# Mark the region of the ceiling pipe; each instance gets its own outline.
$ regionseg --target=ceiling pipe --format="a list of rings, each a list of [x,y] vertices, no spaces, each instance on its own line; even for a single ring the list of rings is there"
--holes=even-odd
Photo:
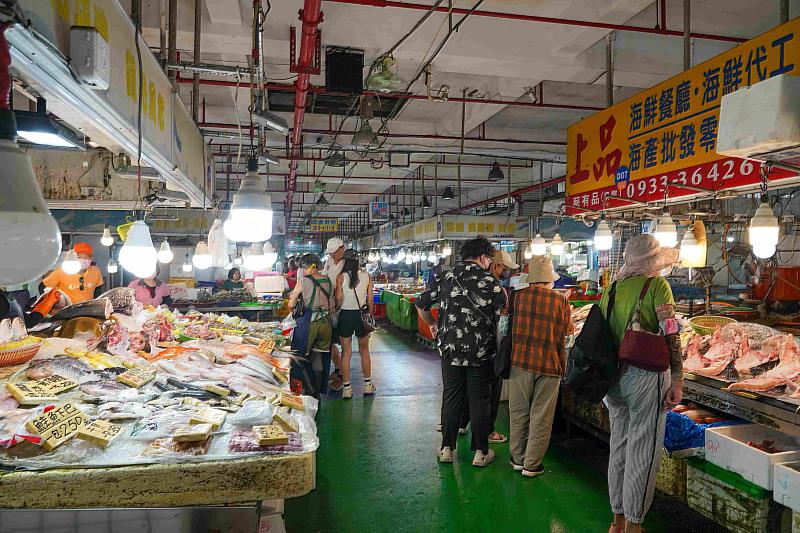
[[[360,180],[391,181],[396,182],[401,179],[404,184],[406,180],[413,180],[413,176],[357,176],[349,175],[346,180]],[[461,183],[480,185],[486,187],[504,187],[504,183],[490,181],[485,179],[481,180],[471,180],[463,179]],[[296,174],[296,178],[321,179],[326,179],[334,181],[341,180],[341,176],[331,175],[301,174]],[[258,176],[267,176],[271,178],[288,178],[288,173],[259,172]],[[457,183],[458,177],[449,178],[439,177],[437,181]],[[230,176],[245,175],[247,172],[237,171],[231,171]],[[233,187],[238,186],[238,182],[232,181]],[[300,193],[309,191],[292,191]],[[371,192],[366,192],[363,194],[374,194]],[[218,180],[224,179],[220,176]],[[289,192],[284,190],[279,192]],[[225,172],[226,176],[229,173]]]
[[[178,14],[177,5],[177,0],[168,0],[168,49],[167,62],[173,64],[177,63],[177,28],[178,22],[177,18]],[[177,79],[177,72],[173,70],[168,70],[168,75],[174,92],[178,90]]]
[[[512,139],[484,138],[474,138],[468,137],[464,140],[476,142],[487,142],[517,144],[536,144],[556,146],[566,146],[568,143],[561,141],[547,141]],[[396,133],[381,133],[380,136],[391,138],[413,138],[443,140],[461,141],[463,137],[459,136],[430,134]],[[328,129],[314,129],[312,128],[302,129],[302,123],[299,130],[296,125],[292,130],[292,138],[296,137],[301,138],[302,133],[318,134],[325,135],[335,135],[352,136],[356,131],[339,131]],[[214,129],[239,129],[238,125],[231,123],[214,123],[201,123],[197,125],[201,128]],[[296,155],[294,151],[296,147],[293,145],[291,159]],[[242,128],[246,128],[250,125],[243,125]],[[297,148],[299,148],[299,139],[298,144]]]
[[[510,193],[510,197],[518,197],[523,194],[555,184],[557,184],[565,181],[565,177],[559,177],[518,189]],[[471,209],[495,202],[508,199],[508,193],[499,195],[458,208],[449,211],[444,214],[458,214],[466,210]]]
[[[202,15],[202,0],[194,0],[194,40],[193,45],[194,65],[200,65],[201,43]],[[194,72],[192,82],[192,97],[191,101],[192,107],[192,117],[195,123],[199,122],[199,106],[200,76],[199,72]]]
[[[604,109],[603,107],[561,104],[553,104],[520,100],[486,99],[450,96],[447,101],[459,103],[464,102],[478,104],[511,106],[518,107],[571,110],[582,111],[599,111]],[[383,99],[390,99],[419,100],[430,101],[426,95],[406,94],[385,94],[372,91],[364,91],[361,96],[378,96]],[[199,84],[204,85],[228,87],[237,87],[237,83],[229,80],[221,80],[201,79]],[[323,87],[314,86],[309,84],[308,92],[320,94],[345,96],[352,97],[352,94],[330,91]],[[264,86],[268,90],[289,92],[294,89],[291,85],[268,83]],[[192,83],[192,79],[178,75],[177,79],[178,83]],[[252,85],[248,82],[243,82],[238,84],[239,88],[247,88]]]
[[[299,12],[302,25],[299,56],[297,62],[298,76],[295,82],[295,109],[293,125],[290,142],[290,160],[289,174],[287,180],[287,191],[286,212],[291,214],[292,195],[295,185],[298,162],[295,158],[299,155],[302,136],[307,95],[310,87],[310,72],[314,59],[316,48],[317,28],[323,17],[321,10],[321,0],[305,0],[303,9]]]
[[[461,166],[467,167],[492,168],[492,163],[461,162]],[[323,162],[327,159],[324,157],[318,157],[300,156],[296,159],[299,161]],[[459,166],[457,162],[440,161],[437,157],[435,163],[443,167],[454,167]],[[372,159],[359,159],[347,158],[348,164],[353,163],[373,163]],[[215,157],[226,157],[237,152],[212,152],[211,155]],[[510,168],[523,168],[530,169],[533,165],[525,164],[511,164]],[[424,161],[410,161],[410,165],[420,164],[427,164],[431,162],[429,159]],[[246,165],[246,161],[242,160],[238,165]],[[387,161],[386,165],[389,166]],[[214,146],[220,146],[215,144]]]
[[[438,7],[434,11],[479,17],[495,18],[549,24],[594,28],[671,36],[683,36],[683,31],[674,31],[663,28],[652,28],[628,25],[570,19],[481,10],[475,10],[462,8]],[[331,3],[336,3],[385,8],[399,8],[426,11],[430,10],[433,6],[424,4],[386,0],[325,0]],[[748,40],[743,38],[701,33],[692,33],[691,37],[701,39],[737,43],[741,43]]]

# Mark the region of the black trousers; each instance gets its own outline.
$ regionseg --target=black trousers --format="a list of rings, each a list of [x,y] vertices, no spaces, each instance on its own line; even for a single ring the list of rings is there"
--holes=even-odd
[[[442,430],[443,436],[442,447],[449,447],[455,451],[458,431],[465,402],[468,401],[472,437],[470,450],[488,452],[488,436],[490,431],[491,417],[491,399],[492,383],[494,379],[494,370],[491,361],[482,367],[464,367],[452,366],[449,360],[442,359],[443,392],[442,413]]]
[[[495,425],[498,414],[503,382],[503,378],[494,377],[492,383],[492,387],[490,399],[491,403],[490,414],[490,422],[489,435],[495,431]],[[459,428],[466,428],[470,420],[469,407],[468,399],[464,402],[459,424]],[[466,390],[465,392],[465,400],[466,398]]]

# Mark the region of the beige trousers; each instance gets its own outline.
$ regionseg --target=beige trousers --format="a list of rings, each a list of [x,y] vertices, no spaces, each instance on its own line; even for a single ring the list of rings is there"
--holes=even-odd
[[[549,445],[561,378],[541,375],[512,367],[508,384],[509,388],[510,437],[509,442],[511,457],[515,464],[521,465],[527,470],[535,470],[541,464]]]

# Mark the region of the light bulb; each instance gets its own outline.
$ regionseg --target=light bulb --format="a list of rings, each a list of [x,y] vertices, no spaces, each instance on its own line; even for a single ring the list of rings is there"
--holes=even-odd
[[[410,256],[406,256],[405,259],[405,264],[407,265],[411,265],[413,262],[413,258]]]
[[[447,243],[442,250],[442,255],[443,257],[447,257],[451,256],[453,251],[449,243]]]
[[[263,252],[263,246],[258,243],[253,243],[244,258],[244,266],[247,270],[254,271],[261,271],[266,269],[267,260],[266,259]]]
[[[770,248],[776,248],[779,240],[779,228],[778,221],[768,203],[764,202],[759,206],[751,220],[748,231],[750,244],[755,248],[759,247],[764,254]]]
[[[64,273],[71,275],[76,274],[80,271],[81,265],[78,259],[76,252],[72,249],[67,252],[63,261],[61,267]]]
[[[119,254],[119,262],[123,268],[137,277],[143,279],[151,276],[156,272],[157,258],[157,252],[153,246],[149,228],[144,221],[136,221],[131,226],[128,232],[127,237]]]
[[[524,254],[524,256],[526,260],[529,260],[533,258],[533,253],[532,248],[530,245],[525,249]]]
[[[264,242],[272,237],[273,213],[270,196],[267,190],[266,181],[258,175],[258,158],[249,158],[247,165],[247,173],[240,185],[239,190],[235,193],[228,218],[223,225],[223,232],[229,240],[236,242]]]
[[[239,255],[238,255],[234,258],[233,263],[237,266],[241,266],[243,263],[243,258]]]
[[[531,251],[534,256],[543,256],[546,254],[547,246],[545,239],[541,235],[537,233],[535,237],[531,243]]]
[[[234,264],[232,262],[228,262],[224,268],[227,270],[234,268]]]
[[[200,241],[197,245],[192,260],[193,265],[200,270],[204,270],[210,268],[212,264],[212,257],[205,241]]]
[[[735,237],[732,235],[728,235],[726,239],[728,243],[733,243],[735,241]]]
[[[263,254],[266,266],[265,269],[271,269],[276,262],[279,255],[275,252],[271,242],[266,242],[263,247]]]
[[[772,257],[776,252],[776,246],[768,245],[764,245],[758,244],[753,247],[753,253],[756,257],[760,258],[765,259]]]
[[[189,255],[187,252],[184,264],[182,266],[182,270],[184,273],[188,273],[192,272],[193,267],[189,259]]]
[[[681,242],[680,251],[680,261],[682,262],[682,266],[689,268],[697,268],[705,266],[703,263],[703,250],[702,246],[697,240],[694,234],[694,230],[690,227],[685,234]]]
[[[174,255],[168,243],[165,239],[161,244],[157,256],[158,261],[165,264],[173,261]]]
[[[401,249],[400,249],[397,254],[396,257],[398,260],[404,260],[406,256],[406,254],[405,250]]]
[[[0,258],[0,287],[26,283],[41,276],[55,266],[61,254],[62,242],[60,230],[56,221],[47,208],[36,179],[30,158],[20,150],[15,141],[0,138],[0,182],[7,185],[0,196]]]
[[[114,244],[114,239],[107,224],[104,229],[103,234],[100,241],[103,246],[109,247]]]
[[[431,251],[428,256],[426,260],[430,263],[435,263],[437,259],[437,254],[436,256],[435,252]]]
[[[613,239],[613,234],[609,225],[604,219],[601,219],[597,225],[594,240],[595,247],[600,251],[606,251],[612,249]]]
[[[560,236],[557,232],[551,243],[551,254],[555,256],[559,256],[563,254],[564,250],[564,245],[563,241]]]
[[[671,216],[668,212],[664,212],[658,220],[653,235],[662,247],[675,247],[677,244],[677,228]]]
[[[107,270],[109,274],[114,274],[118,272],[118,266],[116,262],[113,257],[111,257],[107,265]]]

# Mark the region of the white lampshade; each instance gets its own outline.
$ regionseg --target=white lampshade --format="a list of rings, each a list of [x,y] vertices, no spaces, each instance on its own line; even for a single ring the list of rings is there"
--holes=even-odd
[[[144,221],[135,221],[129,230],[125,242],[119,253],[119,262],[123,268],[137,277],[143,279],[151,276],[156,272],[157,258],[157,252],[153,246],[149,228]]]
[[[524,254],[525,259],[528,260],[532,259],[534,254],[533,253],[532,246],[529,244],[527,248],[525,249]]]
[[[559,256],[563,254],[564,249],[564,245],[563,241],[560,236],[557,232],[556,234],[551,242],[551,254],[555,256]]]
[[[233,261],[234,265],[239,266],[243,265],[243,258],[239,255],[237,255],[234,259]]]
[[[596,228],[594,239],[594,244],[598,251],[603,251],[610,250],[613,243],[613,234],[609,225],[605,220],[600,220]]]
[[[658,241],[662,247],[675,247],[677,244],[677,228],[671,216],[667,211],[660,216],[656,223],[655,229],[652,234]]]
[[[110,232],[110,228],[106,225],[104,229],[103,234],[100,241],[103,246],[109,247],[114,244],[114,239]]]
[[[697,268],[705,266],[704,261],[705,258],[703,252],[702,246],[697,240],[691,227],[685,234],[681,242],[680,251],[680,259],[683,266],[689,268]]]
[[[47,208],[35,176],[30,157],[20,150],[15,141],[0,139],[0,183],[6,184],[0,196],[0,279],[0,286],[6,286],[22,284],[40,277],[55,266],[61,254],[62,240],[58,224]]]
[[[274,250],[273,246],[270,242],[266,242],[263,247],[263,253],[267,269],[271,269],[276,262],[279,255]]]
[[[398,260],[404,260],[406,256],[406,254],[405,250],[401,249],[400,249],[397,254],[396,257]]]
[[[437,256],[434,251],[432,251],[428,254],[427,259],[427,261],[430,263],[435,263],[437,260]]]
[[[546,254],[547,248],[547,244],[545,240],[538,232],[531,242],[531,251],[534,256],[542,256]]]
[[[405,263],[406,265],[410,265],[414,263],[412,256],[408,255],[406,255],[405,259]]]
[[[113,257],[111,257],[107,265],[107,270],[109,274],[114,274],[118,272],[118,266],[116,262]]]
[[[197,245],[192,260],[193,265],[200,270],[204,270],[210,268],[212,264],[212,257],[205,241],[200,241]]]
[[[161,244],[157,256],[158,261],[165,264],[167,263],[171,263],[174,258],[174,255],[168,243],[165,239]]]
[[[442,251],[442,255],[443,257],[447,257],[451,256],[453,251],[452,248],[449,243],[446,243],[443,248]]]
[[[61,265],[62,270],[67,274],[71,275],[76,274],[80,271],[81,265],[78,259],[76,252],[72,249],[67,252],[64,260]]]
[[[754,247],[754,254],[757,246],[761,253],[765,253],[772,248],[776,248],[779,240],[779,231],[778,220],[774,215],[772,209],[768,203],[764,202],[759,206],[751,220],[748,231],[750,244]],[[771,254],[765,257],[771,257]]]
[[[244,267],[250,271],[261,271],[267,269],[267,261],[263,252],[263,246],[259,243],[253,243],[251,247],[244,257]]]
[[[242,180],[238,191],[234,195],[229,215],[223,226],[224,233],[229,240],[236,242],[262,242],[272,238],[273,212],[270,195],[267,191],[267,181],[258,175],[258,158],[252,158],[248,160],[246,177]]]
[[[187,252],[186,256],[185,261],[182,266],[182,270],[184,273],[188,273],[192,272],[193,266],[192,268],[192,264],[189,259],[189,255]]]

